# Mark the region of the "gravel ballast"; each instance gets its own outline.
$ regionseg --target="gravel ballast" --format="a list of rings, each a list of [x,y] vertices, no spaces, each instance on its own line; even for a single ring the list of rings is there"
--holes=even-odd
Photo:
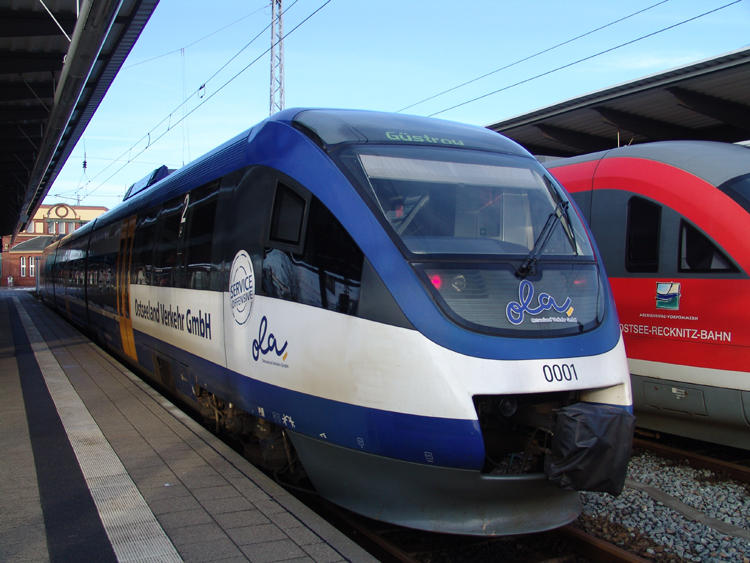
[[[746,538],[750,531],[750,495],[745,484],[729,480],[720,480],[710,471],[693,469],[688,466],[660,458],[646,451],[632,456],[628,470],[628,479],[658,489],[700,512],[708,518],[718,521],[715,525],[727,524],[723,532],[689,518],[643,491],[627,486],[618,498],[605,493],[581,493],[584,508],[582,516],[574,522],[575,526],[648,559],[679,563],[686,561],[705,563],[728,562],[750,563],[750,541]],[[727,533],[725,529],[734,530],[745,538]]]

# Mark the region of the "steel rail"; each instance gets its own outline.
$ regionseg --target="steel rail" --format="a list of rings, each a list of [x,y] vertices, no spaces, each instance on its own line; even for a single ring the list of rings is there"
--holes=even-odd
[[[574,527],[570,524],[550,533],[556,534],[569,542],[577,554],[587,558],[596,563],[647,563],[647,560],[626,550]]]
[[[570,525],[561,528],[538,534],[566,540],[574,553],[589,560],[593,563],[650,563],[646,559]],[[326,510],[335,515],[337,519],[344,523],[359,535],[363,537],[385,552],[396,561],[407,563],[421,563],[414,555],[385,538],[364,521],[335,505],[321,499],[319,502],[324,505]],[[467,545],[473,545],[478,538],[467,536]],[[454,543],[453,548],[457,547]]]

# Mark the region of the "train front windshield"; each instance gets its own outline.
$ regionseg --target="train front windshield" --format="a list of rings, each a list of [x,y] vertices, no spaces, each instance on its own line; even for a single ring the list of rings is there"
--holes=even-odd
[[[409,147],[387,147],[377,150],[354,147],[340,157],[361,178],[366,189],[395,232],[411,253],[419,255],[446,254],[523,254],[531,251],[549,218],[559,204],[568,202],[548,178],[526,164],[531,164],[527,159],[508,157],[502,155],[445,149],[428,149]],[[592,251],[583,227],[574,211],[566,209],[550,228],[550,237],[540,254],[564,256],[592,256]]]
[[[598,270],[587,233],[566,195],[535,161],[526,158],[487,152],[432,147],[352,145],[342,150],[337,157],[367,194],[405,248],[408,258],[446,311],[456,320],[470,328],[486,332],[524,331],[529,336],[537,332],[575,333],[592,328],[599,323],[603,308]]]

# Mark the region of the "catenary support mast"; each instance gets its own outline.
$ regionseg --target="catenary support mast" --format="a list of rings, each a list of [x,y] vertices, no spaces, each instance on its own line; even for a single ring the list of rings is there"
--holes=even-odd
[[[275,112],[283,110],[285,106],[284,91],[284,65],[283,42],[283,17],[282,0],[272,0],[272,19],[271,72],[270,95],[270,111],[269,115],[273,115]]]

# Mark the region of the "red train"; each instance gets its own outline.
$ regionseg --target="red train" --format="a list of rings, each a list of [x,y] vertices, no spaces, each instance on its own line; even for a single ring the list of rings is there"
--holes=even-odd
[[[677,141],[643,144],[544,163],[550,171],[571,192],[594,235],[613,289],[629,362],[638,426],[750,450],[750,231],[750,149],[738,145],[697,141]]]

